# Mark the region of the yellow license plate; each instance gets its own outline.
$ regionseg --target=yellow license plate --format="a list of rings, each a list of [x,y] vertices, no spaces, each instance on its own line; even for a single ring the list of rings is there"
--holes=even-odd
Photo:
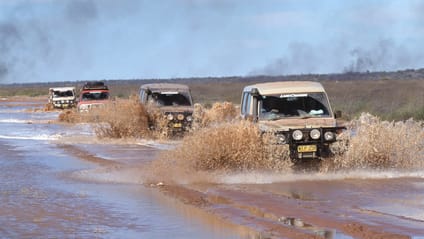
[[[173,127],[176,128],[181,128],[182,126],[182,124],[180,123],[174,123]]]
[[[297,149],[299,153],[308,152],[316,152],[317,150],[317,146],[315,145],[299,145],[297,148]]]

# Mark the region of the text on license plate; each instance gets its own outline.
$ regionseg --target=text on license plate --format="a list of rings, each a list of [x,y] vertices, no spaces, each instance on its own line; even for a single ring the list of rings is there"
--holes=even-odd
[[[302,153],[303,152],[316,152],[317,150],[317,146],[315,145],[299,145],[297,148],[298,152]]]
[[[180,123],[174,123],[174,127],[177,128],[181,128],[182,126],[182,124]]]

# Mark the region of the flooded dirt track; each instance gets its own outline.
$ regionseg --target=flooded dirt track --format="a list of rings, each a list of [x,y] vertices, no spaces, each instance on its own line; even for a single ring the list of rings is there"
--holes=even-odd
[[[151,160],[157,150],[150,146],[133,145],[101,144],[89,138],[94,138],[85,125],[69,126],[54,124],[48,121],[56,118],[58,113],[31,112],[32,103],[26,105],[21,102],[17,105],[8,102],[0,106],[0,206],[0,238],[167,238],[171,235],[175,238],[246,238],[246,234],[235,227],[231,227],[222,221],[191,206],[185,205],[165,197],[155,188],[145,187],[136,172],[137,158]],[[132,163],[133,166],[123,166]]]
[[[160,153],[175,146],[178,142],[131,141],[103,141],[96,139],[90,127],[84,124],[64,125],[50,122],[57,117],[57,112],[32,112],[33,104],[0,102],[0,238],[232,238],[323,238],[327,239],[378,238],[424,239],[424,171],[350,171],[335,173],[287,173],[253,172],[226,174],[211,173],[203,177],[199,174],[192,178],[177,175],[171,180],[160,175],[154,175],[146,165],[157,158]]]

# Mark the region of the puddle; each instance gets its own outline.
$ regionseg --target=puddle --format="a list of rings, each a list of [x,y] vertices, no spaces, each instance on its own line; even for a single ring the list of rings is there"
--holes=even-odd
[[[287,226],[298,228],[310,231],[314,234],[322,237],[326,239],[353,239],[353,237],[351,237],[335,230],[319,228],[305,222],[298,218],[285,217],[281,217],[277,220],[281,223]]]

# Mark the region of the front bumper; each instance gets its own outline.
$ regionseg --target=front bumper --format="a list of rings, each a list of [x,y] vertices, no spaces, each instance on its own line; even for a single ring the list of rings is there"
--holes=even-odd
[[[331,151],[329,147],[331,144],[337,141],[337,136],[342,130],[347,129],[344,127],[327,127],[323,128],[312,128],[290,129],[286,131],[279,131],[275,133],[277,144],[289,144],[290,156],[291,160],[304,159],[310,159],[323,158],[331,156]],[[310,135],[312,130],[318,130],[320,136],[314,138]],[[295,139],[294,134],[301,135],[301,139]],[[331,138],[323,136],[325,135],[330,135],[334,136]]]
[[[168,122],[168,129],[170,129],[170,131],[176,132],[180,132],[187,131],[191,128],[192,122],[184,121],[173,120]]]
[[[69,102],[56,102],[58,101],[54,102],[53,103],[54,108],[59,108],[63,109],[67,108],[71,108],[75,106],[75,103],[71,101]]]

